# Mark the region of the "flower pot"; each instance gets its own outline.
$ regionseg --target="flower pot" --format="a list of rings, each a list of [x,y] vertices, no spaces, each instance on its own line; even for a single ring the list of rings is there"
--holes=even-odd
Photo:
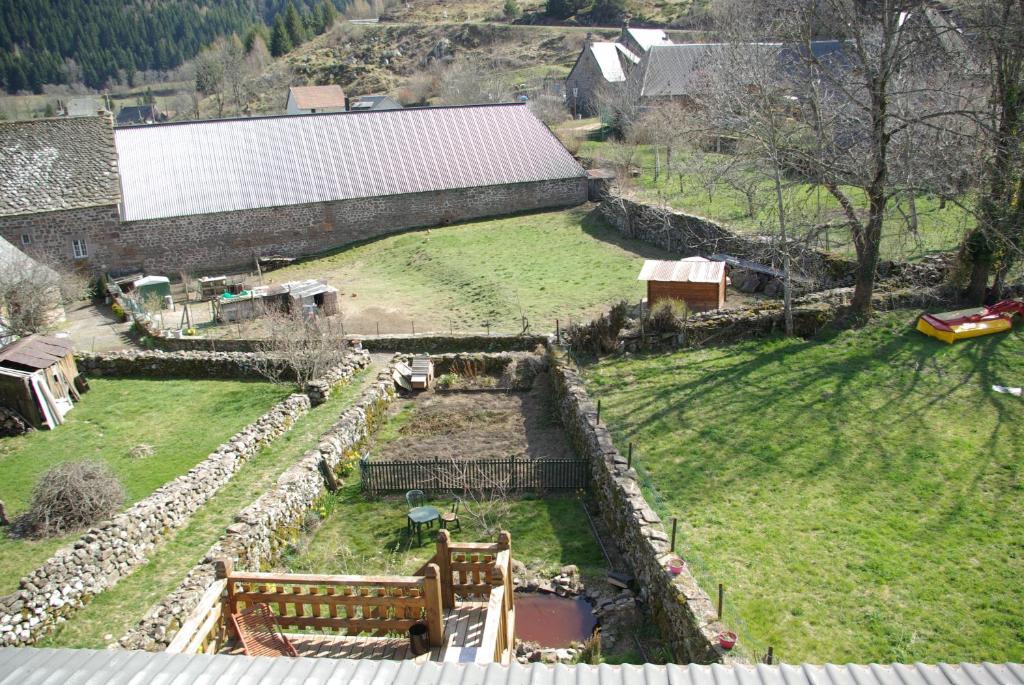
[[[409,627],[410,650],[414,656],[419,656],[430,651],[428,627],[424,622],[418,622]]]
[[[735,633],[730,631],[726,631],[718,634],[718,642],[720,647],[726,650],[730,650],[734,647],[737,640],[737,637]]]
[[[678,560],[674,560],[669,562],[668,567],[669,572],[673,575],[680,575],[685,567],[685,562],[680,559]]]

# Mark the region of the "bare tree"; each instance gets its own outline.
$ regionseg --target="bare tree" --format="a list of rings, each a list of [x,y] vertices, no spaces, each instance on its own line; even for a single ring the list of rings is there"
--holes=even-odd
[[[957,7],[973,40],[973,64],[968,68],[984,79],[988,97],[987,112],[979,120],[981,127],[980,173],[981,185],[977,214],[977,226],[966,236],[960,251],[960,260],[967,274],[966,298],[973,303],[982,302],[992,269],[996,272],[994,291],[999,292],[1011,267],[1020,260],[1024,239],[1024,161],[1021,156],[1024,143],[1024,0],[972,0]]]
[[[508,80],[500,74],[495,65],[482,64],[477,60],[460,58],[451,62],[441,74],[439,85],[439,98],[445,105],[456,105],[507,102],[512,101],[512,91]]]
[[[85,298],[88,287],[88,277],[75,272],[53,268],[13,248],[0,252],[0,336],[22,336],[44,331],[63,316],[63,303]]]
[[[957,28],[944,21],[927,0],[879,0],[867,3],[856,0],[761,0],[755,8],[756,16],[767,18],[771,32],[792,48],[783,53],[794,106],[793,122],[798,133],[786,147],[790,163],[826,188],[842,209],[848,223],[857,258],[851,312],[857,320],[869,315],[882,242],[883,226],[891,199],[930,190],[926,185],[947,176],[959,163],[951,145],[937,146],[928,162],[931,173],[923,177],[915,172],[922,166],[904,164],[926,151],[915,147],[931,131],[951,130],[942,125],[970,108],[957,86],[949,56],[950,38]],[[838,58],[825,57],[812,42],[821,34],[843,40]],[[863,209],[851,187],[864,196]]]
[[[347,343],[344,338],[340,314],[332,317],[318,315],[309,318],[301,312],[287,312],[269,308],[261,319],[268,334],[257,343],[256,350],[260,354],[256,363],[257,370],[269,380],[279,383],[294,382],[298,388],[304,389],[308,383],[324,375],[328,370],[344,361],[347,354]]]

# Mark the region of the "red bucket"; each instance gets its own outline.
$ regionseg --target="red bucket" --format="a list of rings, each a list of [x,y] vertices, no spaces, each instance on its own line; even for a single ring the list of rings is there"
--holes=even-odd
[[[735,633],[730,631],[726,631],[718,634],[718,642],[720,647],[726,650],[730,650],[734,647],[737,640],[737,637]]]

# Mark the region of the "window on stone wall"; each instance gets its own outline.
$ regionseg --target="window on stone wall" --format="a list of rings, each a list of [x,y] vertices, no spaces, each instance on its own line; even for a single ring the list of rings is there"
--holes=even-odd
[[[88,255],[87,246],[84,239],[73,239],[72,242],[73,252],[74,258],[79,259],[86,258]]]
[[[22,245],[27,245],[31,244],[31,236],[28,234],[22,234],[21,237],[21,241]]]

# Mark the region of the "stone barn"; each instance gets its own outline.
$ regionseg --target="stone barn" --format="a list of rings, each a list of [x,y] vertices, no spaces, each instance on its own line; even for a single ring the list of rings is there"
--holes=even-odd
[[[106,116],[0,123],[0,234],[18,246],[23,244],[54,261],[80,261],[102,270],[135,269],[149,273],[214,272],[251,267],[256,258],[268,255],[299,257],[402,230],[534,210],[575,206],[587,201],[587,179],[583,168],[524,104],[500,104],[195,121],[114,128]]]
[[[655,306],[659,301],[668,299],[683,300],[691,311],[700,312],[721,308],[725,306],[727,278],[725,262],[712,261],[699,257],[691,257],[677,261],[646,260],[639,276],[638,280],[647,282],[647,302],[649,307]]]

